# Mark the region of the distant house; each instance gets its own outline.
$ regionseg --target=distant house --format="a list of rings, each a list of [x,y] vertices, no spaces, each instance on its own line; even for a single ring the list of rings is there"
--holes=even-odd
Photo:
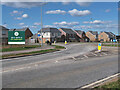
[[[56,28],[43,28],[42,31],[43,39],[43,43],[47,42],[45,41],[54,42],[54,41],[59,42],[61,39],[61,32]],[[41,43],[41,35],[39,38],[39,42]],[[40,33],[41,33],[41,29],[40,31],[37,32]]]
[[[33,34],[30,30],[29,28],[25,28],[21,29],[11,29],[8,31],[25,31],[25,43],[27,44],[31,43],[29,42],[31,38],[33,35]]]
[[[80,30],[74,30],[74,31],[77,35],[76,39],[78,40],[76,41],[84,42],[88,42],[89,40],[89,38],[87,37],[85,32]]]
[[[61,41],[63,41],[64,43],[65,40],[69,42],[74,41],[76,41],[76,38],[77,34],[71,29],[65,28],[61,28],[58,30],[62,33],[61,37]]]
[[[117,36],[116,37],[117,41],[120,42],[120,35],[119,35]]]
[[[96,31],[88,31],[87,33],[86,31],[86,35],[90,40],[90,41],[94,42],[98,41],[98,32]]]
[[[6,45],[7,43],[8,45],[8,33],[9,29],[5,28],[7,27],[1,26],[0,27],[0,44]]]
[[[99,41],[108,42],[116,38],[116,35],[111,32],[101,32],[98,37],[99,39]]]

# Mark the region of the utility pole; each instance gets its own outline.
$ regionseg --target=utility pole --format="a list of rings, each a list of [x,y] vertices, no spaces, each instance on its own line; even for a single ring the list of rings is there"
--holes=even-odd
[[[41,48],[43,45],[43,37],[42,30],[43,26],[42,21],[42,4],[41,6]]]

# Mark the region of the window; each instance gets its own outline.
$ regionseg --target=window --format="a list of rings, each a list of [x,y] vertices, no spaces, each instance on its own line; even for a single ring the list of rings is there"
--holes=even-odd
[[[60,34],[62,33],[58,33],[58,36],[62,35]]]
[[[54,33],[52,33],[52,36],[54,36]]]
[[[103,35],[100,36],[103,37]]]
[[[2,35],[6,35],[6,31],[4,29],[2,32]]]

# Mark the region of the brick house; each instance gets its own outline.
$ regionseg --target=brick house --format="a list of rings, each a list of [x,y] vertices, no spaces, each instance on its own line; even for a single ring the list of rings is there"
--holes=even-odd
[[[83,42],[88,42],[89,40],[89,38],[87,37],[85,32],[80,30],[74,30],[74,31],[77,35],[76,39],[78,40],[76,41]]]
[[[94,42],[98,41],[98,32],[96,31],[88,31],[87,33],[86,31],[86,36],[91,40],[89,41]]]
[[[111,32],[101,32],[98,37],[98,40],[101,41],[105,42],[109,42],[117,37],[116,36],[116,35]]]
[[[43,43],[46,43],[46,41],[52,42],[53,44],[54,41],[59,42],[61,39],[61,32],[56,28],[43,28],[42,31],[43,38],[42,39],[43,39]],[[39,37],[39,41],[41,44],[41,36]],[[37,32],[40,33],[41,33],[41,29],[40,31]]]
[[[27,44],[31,43],[29,42],[30,40],[33,35],[33,34],[29,28],[24,28],[22,29],[11,29],[8,31],[25,31],[25,43]]]
[[[67,28],[61,28],[58,30],[62,33],[61,36],[61,41],[64,42],[65,40],[69,42],[73,41],[77,41],[76,38],[77,34],[71,29]]]
[[[7,45],[8,43],[8,33],[9,29],[5,28],[7,27],[1,26],[0,27],[0,44]]]

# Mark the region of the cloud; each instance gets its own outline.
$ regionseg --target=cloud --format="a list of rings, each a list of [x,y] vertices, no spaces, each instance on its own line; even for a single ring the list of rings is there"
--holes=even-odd
[[[52,11],[47,11],[46,14],[65,14],[66,12],[67,11],[59,10],[50,10]]]
[[[61,22],[57,22],[53,23],[54,25],[61,26],[66,26],[71,27],[77,25],[79,25],[79,22],[69,22],[63,21]]]
[[[14,19],[18,20],[22,20],[22,18],[21,17],[17,17]]]
[[[82,23],[87,24],[107,24],[113,22],[111,21],[103,21],[99,20],[95,20],[93,21],[85,21]]]
[[[13,13],[15,14],[19,12],[16,10],[15,9],[12,13]]]
[[[42,27],[47,28],[53,27],[56,28],[56,26],[52,25],[45,25]]]
[[[23,23],[19,23],[20,26],[23,26],[25,24]]]
[[[2,2],[2,5],[5,5],[10,7],[21,8],[26,8],[39,7],[39,6],[47,4],[48,3],[40,2]]]
[[[74,9],[73,10],[69,10],[68,13],[72,16],[85,16],[90,14],[92,13],[88,10],[78,11],[80,10]]]
[[[38,27],[34,25],[32,26],[30,27],[32,28],[36,28],[34,29],[38,28]]]
[[[105,12],[107,13],[111,11],[110,9],[106,9]]]
[[[33,24],[37,26],[41,24],[39,22],[35,22],[35,23]]]
[[[10,12],[11,16],[17,15],[21,15],[23,12],[24,11],[12,10],[14,11]]]
[[[28,14],[24,14],[23,13],[22,18],[28,18]]]

